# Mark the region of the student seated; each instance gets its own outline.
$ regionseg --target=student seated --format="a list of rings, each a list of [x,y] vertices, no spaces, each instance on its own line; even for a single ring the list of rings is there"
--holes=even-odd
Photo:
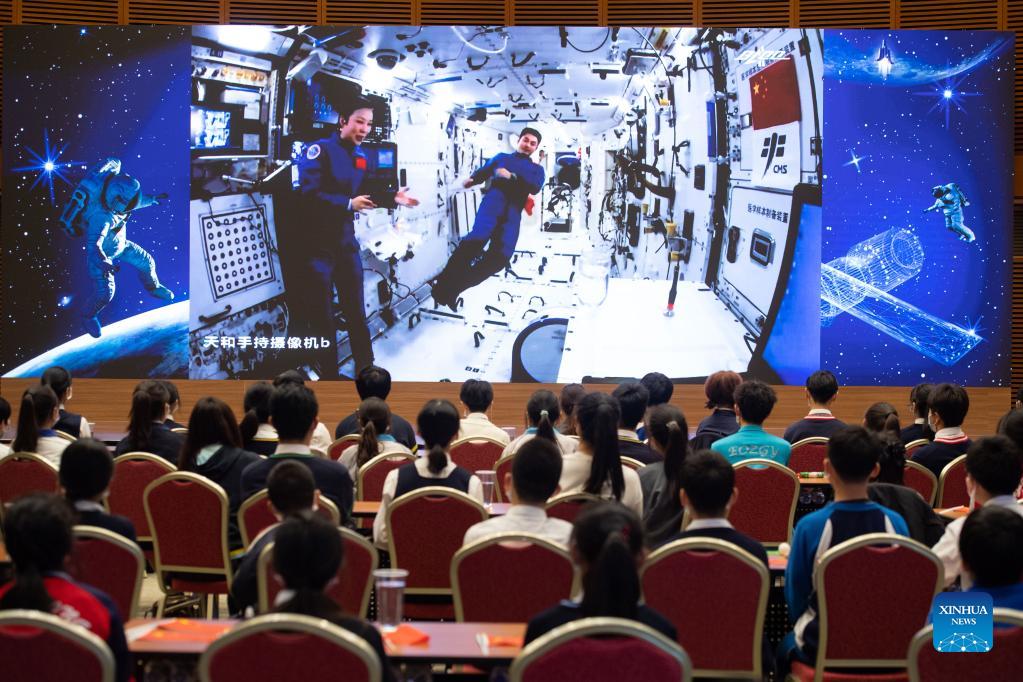
[[[915,450],[911,460],[926,467],[940,480],[941,473],[945,466],[958,457],[965,454],[970,445],[970,440],[961,428],[969,407],[969,398],[964,388],[955,384],[943,383],[934,387],[928,395],[929,421],[936,433],[932,442]]]
[[[70,442],[59,435],[53,427],[59,419],[58,398],[49,386],[38,385],[27,388],[23,393],[19,410],[17,432],[11,446],[11,451],[15,453],[24,452],[34,453],[42,457],[59,469],[62,454]]]
[[[818,630],[817,599],[813,589],[813,576],[817,561],[829,548],[864,534],[885,533],[908,536],[907,524],[897,513],[868,500],[868,480],[879,473],[878,461],[881,444],[875,436],[862,427],[848,426],[831,435],[824,467],[834,491],[834,502],[802,518],[795,527],[785,578],[785,595],[790,619],[794,620],[794,628],[781,643],[779,651],[779,668],[785,673],[794,657],[812,665],[816,657]]]
[[[1023,409],[1015,408],[1005,414],[999,421],[996,430],[998,435],[1002,435],[1008,438],[1015,444],[1017,448],[1023,451]]]
[[[0,396],[0,437],[3,437],[10,424],[10,420],[12,412],[11,407],[8,401]],[[11,453],[10,447],[6,444],[0,443],[0,459]]]
[[[1004,507],[1023,517],[1023,506],[1016,503],[1015,492],[1023,478],[1023,453],[1005,436],[994,436],[980,439],[969,446],[966,461],[966,486],[971,498],[976,505]],[[970,577],[963,573],[959,547],[959,538],[965,522],[963,517],[949,523],[940,539],[931,549],[942,561],[944,568],[945,585],[950,586],[959,576],[963,589],[968,589],[971,585]]]
[[[1006,508],[994,505],[983,507],[972,512],[964,521],[959,539],[959,548],[962,559],[963,574],[969,576],[973,585],[967,592],[987,592],[992,598],[994,608],[1004,608],[1023,611],[1023,516]]]
[[[386,402],[378,398],[370,398],[363,400],[358,409],[361,440],[344,450],[338,460],[347,467],[353,481],[357,480],[357,473],[360,468],[372,459],[380,455],[413,454],[408,448],[398,442],[390,432],[390,428],[392,415]]]
[[[324,619],[363,639],[373,649],[380,661],[383,682],[394,682],[397,678],[386,655],[380,633],[374,626],[358,617],[344,613],[340,606],[323,592],[335,580],[344,557],[344,546],[337,528],[325,520],[315,515],[290,517],[279,526],[274,538],[273,565],[285,588],[279,592],[272,611],[279,613],[292,613]]]
[[[564,600],[558,605],[533,617],[528,624],[524,640],[527,644],[557,627],[580,619],[592,617],[613,617],[634,620],[655,629],[673,641],[677,641],[676,628],[661,614],[641,603],[641,589],[638,571],[646,556],[642,524],[638,516],[621,505],[608,503],[598,503],[587,506],[580,512],[573,526],[570,542],[572,556],[581,573],[582,600]]]
[[[934,432],[928,423],[928,401],[933,385],[929,383],[921,383],[911,389],[909,405],[913,408],[914,419],[913,423],[901,429],[900,438],[906,444],[920,439],[933,440]]]
[[[865,411],[862,426],[876,435],[883,440],[890,439],[901,440],[901,433],[899,415],[895,407],[886,402],[877,402],[870,405]]]
[[[623,382],[614,389],[612,395],[618,402],[621,414],[617,430],[620,455],[637,460],[645,464],[661,461],[661,456],[640,440],[636,431],[647,410],[649,394],[646,388],[638,382]]]
[[[189,419],[187,434],[178,464],[180,471],[194,472],[220,485],[229,497],[229,509],[228,546],[233,550],[242,548],[242,542],[237,519],[237,512],[244,499],[242,492],[242,475],[246,468],[262,460],[260,456],[242,449],[240,432],[232,410],[226,403],[216,397],[205,397],[196,402]]]
[[[258,382],[251,385],[246,391],[243,401],[243,408],[245,413],[239,425],[240,434],[242,439],[242,447],[246,450],[264,456],[268,456],[274,453],[278,444],[278,436],[277,432],[270,423],[270,401],[274,390],[271,384],[264,382]]]
[[[418,430],[427,447],[427,453],[418,459],[389,472],[384,482],[381,503],[373,525],[373,538],[377,547],[386,549],[388,545],[387,510],[393,500],[405,494],[424,487],[437,486],[451,487],[469,495],[483,503],[482,485],[478,477],[453,463],[448,453],[448,449],[458,432],[460,421],[458,413],[453,404],[446,400],[430,400],[421,410],[417,419]]]
[[[267,459],[258,461],[250,465],[241,473],[241,496],[243,500],[265,488],[269,474],[278,462],[292,460],[298,462],[309,468],[319,490],[338,507],[343,523],[349,523],[354,500],[353,483],[346,467],[340,463],[319,457],[312,452],[310,444],[317,423],[318,403],[315,394],[305,385],[294,383],[288,383],[274,390],[270,406],[271,420],[279,436],[279,443],[274,453]]]
[[[663,460],[644,467],[638,471],[643,496],[644,514],[643,520],[647,533],[648,541],[651,546],[658,546],[680,530],[683,514],[683,510],[679,497],[682,467],[689,453],[687,434],[688,426],[685,417],[676,406],[662,403],[648,411],[646,420],[650,446],[663,456]]]
[[[557,488],[562,468],[562,456],[556,445],[545,438],[535,438],[523,444],[515,456],[510,473],[506,474],[503,486],[512,503],[506,515],[494,517],[471,526],[465,534],[463,544],[469,544],[492,534],[507,532],[532,533],[566,546],[572,529],[571,524],[561,519],[549,518],[545,511],[545,504]]]
[[[171,430],[165,423],[170,414],[169,409],[170,394],[160,381],[147,380],[138,384],[133,393],[127,434],[115,447],[115,456],[131,452],[147,452],[164,458],[176,466],[184,443],[184,436]]]
[[[387,370],[381,367],[371,365],[360,370],[355,380],[355,385],[360,401],[373,397],[386,401],[391,389],[391,375]],[[392,412],[391,423],[391,433],[399,443],[415,453],[418,447],[414,430],[412,426],[407,420]],[[357,411],[339,421],[333,436],[337,438],[357,432],[359,428]]]
[[[734,394],[736,389],[742,382],[742,378],[738,373],[730,371],[718,371],[707,377],[703,389],[707,398],[705,406],[713,412],[701,421],[690,443],[690,450],[706,449],[715,441],[738,432],[739,427],[738,419],[734,407]]]
[[[792,424],[785,430],[783,438],[791,444],[810,437],[827,437],[846,425],[832,415],[831,408],[838,395],[839,387],[836,377],[828,370],[817,370],[806,379],[806,399],[810,410],[806,417]]]
[[[491,422],[486,413],[490,408],[494,399],[492,386],[488,381],[473,379],[469,379],[462,384],[460,391],[460,400],[466,409],[465,415],[461,421],[457,439],[479,437],[486,437],[506,445],[510,444],[511,438],[507,432]]]
[[[643,495],[638,473],[631,468],[622,466],[616,429],[621,419],[618,404],[614,398],[604,393],[594,392],[586,395],[576,407],[576,416],[580,430],[580,439],[578,451],[563,455],[563,468],[559,484],[562,494],[585,492],[622,503],[638,516],[643,514]]]
[[[137,541],[136,530],[129,518],[108,513],[102,503],[107,496],[114,469],[113,459],[105,444],[90,438],[80,438],[66,447],[61,460],[59,474],[59,481],[68,502],[76,512],[78,525],[97,526],[121,535],[133,542]]]
[[[327,428],[323,423],[317,420],[310,442],[310,448],[316,455],[326,458],[330,447],[333,441]],[[273,382],[273,387],[276,389],[288,385],[305,385],[305,376],[296,370],[288,370],[276,376]]]
[[[558,432],[565,436],[578,437],[578,430],[574,415],[574,408],[586,393],[585,389],[581,384],[575,383],[564,385],[560,394],[559,401],[560,411],[562,416],[557,425]]]
[[[74,513],[64,500],[55,495],[36,493],[18,499],[4,512],[3,535],[7,552],[14,564],[14,579],[0,587],[0,611],[12,609],[29,609],[53,614],[67,621],[85,628],[105,642],[112,652],[116,668],[114,678],[121,682],[131,679],[133,663],[126,641],[122,618],[110,597],[90,586],[74,581],[65,571],[65,565],[72,550]],[[17,661],[6,661],[4,665],[19,665]]]
[[[527,427],[523,434],[512,440],[503,450],[502,457],[515,453],[526,442],[535,437],[543,437],[555,443],[563,454],[574,452],[578,446],[578,442],[559,433],[554,427],[560,416],[560,404],[557,396],[549,390],[541,389],[533,393],[527,403],[525,416]]]
[[[72,377],[64,367],[54,366],[44,370],[39,383],[51,387],[58,398],[60,418],[55,425],[54,429],[68,434],[76,438],[83,437],[92,437],[91,429],[88,422],[83,416],[66,411],[64,405],[72,399]]]
[[[314,478],[308,468],[293,460],[286,460],[278,463],[273,467],[267,480],[267,487],[270,506],[279,522],[290,517],[312,515],[316,508],[316,490]],[[258,558],[265,547],[274,541],[276,532],[281,524],[277,523],[267,528],[254,539],[248,548],[232,580],[231,592],[237,611],[244,614],[249,607],[255,609],[258,599]]]
[[[648,392],[648,400],[647,411],[661,405],[668,404],[673,394],[674,386],[670,379],[661,372],[649,372],[640,379],[640,383]],[[645,442],[649,436],[645,423],[641,424],[637,430],[638,439]]]
[[[770,414],[777,400],[776,394],[772,388],[761,381],[752,380],[741,383],[736,389],[734,396],[735,410],[741,426],[737,432],[732,435],[716,441],[711,445],[712,449],[722,454],[734,465],[742,461],[755,458],[770,459],[780,464],[787,466],[791,452],[790,442],[765,432],[762,425]]]
[[[934,511],[930,504],[915,490],[904,485],[905,455],[905,447],[896,432],[887,431],[881,438],[882,446],[879,458],[879,472],[876,478],[872,478],[868,490],[869,499],[898,513],[906,522],[911,538],[929,547],[934,545],[941,537],[945,529],[945,523]]]
[[[183,424],[179,423],[175,420],[175,415],[181,406],[180,394],[178,388],[173,382],[166,380],[159,380],[163,385],[167,391],[169,396],[169,413],[165,423],[168,428],[175,429],[187,428]]]

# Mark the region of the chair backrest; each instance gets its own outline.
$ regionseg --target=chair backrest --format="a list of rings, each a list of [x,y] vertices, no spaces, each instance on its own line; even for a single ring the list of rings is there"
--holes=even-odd
[[[571,597],[577,578],[575,568],[567,548],[535,534],[510,532],[491,535],[458,550],[453,557],[450,570],[457,621],[482,622],[526,622],[535,615]]]
[[[915,440],[911,441],[905,445],[905,456],[907,460],[911,457],[913,453],[917,448],[930,444],[930,441],[925,438]]]
[[[239,529],[244,547],[248,547],[265,529],[278,523],[270,502],[267,489],[262,489],[245,500],[239,508],[237,514]],[[316,504],[316,513],[336,525],[340,525],[340,513],[336,505],[328,498],[317,495]]]
[[[952,461],[944,467],[938,480],[938,490],[936,506],[940,508],[945,508],[957,506],[966,506],[970,504],[969,494],[966,487],[966,455],[961,455]]]
[[[513,662],[510,671],[511,682],[547,682],[551,680],[586,680],[590,682],[618,682],[622,680],[648,680],[689,682],[693,676],[689,656],[679,646],[660,633],[636,621],[616,618],[591,618],[574,621],[558,627],[530,643]]]
[[[3,660],[3,679],[7,682],[37,682],[41,680],[73,680],[85,682],[113,682],[115,674],[115,661],[109,648],[100,638],[83,627],[66,621],[54,615],[38,611],[20,610],[0,611],[0,660]]]
[[[511,453],[501,457],[496,463],[494,467],[496,473],[495,494],[498,502],[511,502],[504,488],[505,475],[511,473],[515,453]]]
[[[770,573],[761,561],[733,544],[715,538],[686,538],[662,546],[648,557],[641,571],[641,580],[645,603],[677,626],[679,643],[691,658],[695,676],[762,679],[762,641],[770,584]],[[694,614],[714,614],[714,627],[698,627],[693,619]]]
[[[735,484],[740,493],[729,511],[728,519],[737,530],[767,545],[775,546],[784,542],[791,542],[794,518],[800,490],[799,480],[794,471],[771,460],[763,459],[744,460],[735,466]]]
[[[80,525],[74,527],[74,545],[68,565],[69,573],[79,581],[97,588],[111,597],[125,621],[135,617],[144,575],[145,557],[137,544],[114,532],[94,526]]]
[[[809,437],[792,444],[788,467],[796,472],[823,471],[823,461],[826,457],[829,439],[825,437]]]
[[[938,487],[938,480],[928,468],[907,459],[904,469],[903,478],[904,485],[917,491],[929,505],[933,507]]]
[[[148,485],[165,474],[176,471],[176,467],[163,458],[153,454],[140,452],[129,452],[114,458],[114,470],[107,500],[110,513],[125,516],[133,523],[137,533],[137,538],[141,543],[152,539],[143,501],[143,493]]]
[[[78,438],[72,434],[59,429],[56,429],[55,431],[58,437],[59,437],[70,442],[74,442]]]
[[[636,471],[638,471],[647,465],[646,464],[634,458],[622,456],[620,457],[622,465],[630,468]]]
[[[373,573],[379,565],[379,555],[376,549],[367,539],[348,529],[338,528],[342,538],[344,559],[338,573],[338,579],[325,592],[346,612],[366,617],[370,596],[373,586]],[[269,543],[261,552],[257,564],[258,606],[260,613],[267,613],[271,608],[281,588],[280,584],[273,569],[273,543]]]
[[[456,440],[450,445],[449,454],[454,463],[470,472],[482,470],[494,470],[497,462],[501,458],[505,445],[499,441],[482,436],[475,436]]]
[[[904,668],[910,642],[928,616],[934,595],[942,589],[944,573],[941,561],[925,546],[908,538],[882,533],[873,533],[857,537],[832,547],[821,558],[813,575],[819,610],[819,640],[816,667],[816,681],[822,680],[824,670],[830,666],[849,668]],[[883,637],[878,636],[878,614],[884,614]],[[878,576],[912,576],[912,580],[879,579]]]
[[[592,502],[599,502],[602,498],[593,494],[580,492],[578,493],[566,493],[556,495],[549,500],[546,505],[546,512],[549,518],[558,518],[573,524],[575,519],[584,506]]]
[[[384,483],[388,473],[416,459],[415,455],[400,453],[391,453],[374,457],[360,467],[357,473],[357,499],[361,501],[381,501]]]
[[[452,556],[461,548],[465,533],[470,526],[488,518],[488,514],[480,502],[464,493],[449,487],[431,486],[413,491],[397,498],[387,508],[388,545],[391,567],[410,570],[405,592],[412,594],[451,594],[450,568]]]
[[[250,619],[214,641],[201,656],[199,662],[199,677],[202,682],[215,682],[297,680],[341,679],[362,682],[379,682],[382,673],[380,659],[366,641],[347,630],[323,620],[294,614],[269,614]]]
[[[18,498],[31,493],[39,492],[54,493],[58,491],[58,469],[45,459],[34,453],[19,452],[11,454],[0,460],[0,507],[9,504]]]
[[[1023,669],[1023,611],[995,608],[993,612],[993,620],[995,624],[994,637],[991,648],[982,655],[952,654],[936,650],[933,644],[933,625],[927,625],[916,634],[909,648],[908,659],[909,678],[911,682],[930,682],[936,680],[954,680],[958,682],[981,682],[1017,679]]]
[[[227,542],[229,501],[226,493],[221,486],[200,475],[188,472],[171,472],[150,483],[144,491],[144,502],[148,525],[152,532],[156,569],[162,580],[165,572],[201,573],[222,576],[230,583],[232,573]]]
[[[357,434],[349,434],[337,439],[329,445],[327,453],[328,458],[337,461],[345,450],[352,445],[357,445],[361,440],[361,435]]]

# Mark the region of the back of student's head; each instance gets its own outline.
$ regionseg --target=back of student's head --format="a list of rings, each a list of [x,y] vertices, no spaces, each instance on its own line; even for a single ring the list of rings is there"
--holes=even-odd
[[[885,402],[876,402],[869,406],[864,415],[864,426],[869,430],[879,435],[887,433],[899,437],[901,428],[898,413],[895,407],[889,403]]]
[[[512,462],[512,480],[518,500],[525,504],[543,504],[553,495],[558,486],[562,470],[562,455],[558,447],[551,441],[541,438],[535,438],[527,441],[517,450]]]
[[[270,415],[272,423],[278,434],[279,440],[284,441],[302,441],[314,426],[318,415],[318,401],[313,391],[304,385],[294,384],[287,384],[274,389],[270,403]]]
[[[239,425],[240,434],[243,442],[247,443],[254,438],[260,425],[270,422],[270,402],[274,389],[270,383],[260,381],[250,386],[246,391],[243,401],[244,415]]]
[[[571,539],[571,543],[581,564],[583,589],[582,613],[586,617],[615,617],[635,619],[640,595],[640,586],[637,565],[642,558],[644,546],[644,537],[642,524],[638,516],[628,508],[614,502],[600,502],[586,506],[575,519]]]
[[[304,385],[306,378],[306,376],[297,370],[291,369],[278,374],[273,381],[273,387],[278,388],[290,384]]]
[[[543,438],[556,443],[556,435],[554,427],[560,416],[560,404],[557,396],[549,390],[541,389],[533,393],[528,400],[526,407],[527,418],[532,426],[536,428],[536,437]]]
[[[583,397],[576,408],[576,417],[580,432],[580,438],[589,448],[593,455],[589,477],[583,491],[594,494],[602,494],[604,485],[610,483],[613,497],[620,501],[625,487],[619,448],[617,430],[620,419],[620,412],[617,400],[603,392],[592,392]]]
[[[956,427],[961,426],[968,412],[969,406],[969,399],[966,390],[960,385],[949,383],[942,383],[933,387],[928,396],[928,408],[940,417],[944,427]]]
[[[51,387],[62,403],[65,399],[72,386],[72,378],[70,373],[65,368],[58,366],[53,366],[46,369],[43,373],[40,379],[40,384]]]
[[[673,394],[674,387],[670,379],[665,375],[659,372],[651,372],[642,377],[640,383],[648,390],[648,407],[652,407],[669,402]]]
[[[340,608],[322,593],[329,582],[336,577],[343,558],[343,544],[338,528],[324,518],[314,515],[288,517],[276,530],[274,538],[273,561],[274,569],[281,578],[285,587],[293,592],[293,596],[274,610],[326,618],[340,612]]]
[[[203,397],[197,401],[191,413],[188,423],[188,430],[179,460],[179,468],[186,471],[193,471],[196,467],[196,459],[203,448],[213,445],[240,447],[242,442],[239,428],[232,409],[226,402],[215,397]]]
[[[695,512],[703,516],[714,517],[725,517],[726,509],[735,488],[735,477],[734,468],[723,455],[711,450],[700,450],[689,456],[682,467],[682,490],[684,490],[689,504]]]
[[[355,380],[356,389],[360,399],[365,399],[369,397],[376,397],[385,401],[391,390],[391,375],[387,370],[381,367],[373,365],[370,365],[360,370]]]
[[[682,412],[675,406],[666,403],[652,407],[647,415],[646,426],[650,439],[656,443],[664,454],[663,470],[669,485],[668,494],[677,497],[681,478],[682,466],[688,454],[688,424]]]
[[[966,472],[975,482],[992,496],[1012,495],[1019,485],[1023,472],[1023,456],[1017,446],[1005,436],[990,436],[973,441],[968,449],[965,462]]]
[[[62,455],[59,470],[59,481],[69,501],[90,500],[104,492],[109,486],[113,473],[113,458],[105,444],[90,438],[80,438],[67,446]]]
[[[620,384],[613,390],[612,395],[618,402],[620,411],[620,420],[619,427],[633,431],[644,416],[649,402],[649,392],[640,382],[628,381]]]
[[[417,416],[417,426],[427,448],[428,468],[430,472],[436,474],[443,470],[447,463],[446,450],[459,431],[460,425],[460,418],[457,410],[451,402],[443,399],[435,399],[427,402]]]
[[[777,400],[777,396],[774,390],[767,384],[758,380],[750,380],[739,384],[735,390],[734,396],[734,402],[738,409],[741,417],[745,422],[756,425],[762,424],[769,416]]]
[[[837,393],[839,389],[837,379],[831,371],[823,370],[818,370],[811,374],[806,381],[806,390],[814,401],[819,404],[825,404],[831,400]]]
[[[827,457],[833,472],[843,483],[863,483],[868,480],[879,460],[882,444],[878,437],[863,427],[855,426],[846,426],[833,433],[829,439]]]
[[[1018,409],[1009,410],[1000,420],[997,427],[997,433],[1008,438],[1021,450],[1023,450],[1023,409]]]
[[[973,575],[975,584],[983,588],[990,588],[1016,585],[1023,581],[1023,516],[1007,508],[996,505],[986,505],[970,513],[963,525],[959,539],[959,549],[964,569]]]
[[[72,529],[75,514],[65,500],[54,494],[35,493],[21,498],[13,502],[5,511],[3,522],[3,536],[7,552],[14,564],[15,572],[14,583],[0,601],[0,610],[13,609],[32,609],[50,612],[54,601],[45,588],[43,581],[43,573],[63,571],[65,560],[72,548]]]
[[[559,403],[563,421],[560,429],[563,434],[568,435],[577,435],[574,413],[575,408],[578,403],[586,393],[585,389],[581,384],[575,383],[564,385],[559,397]]]
[[[143,450],[150,445],[150,438],[154,424],[163,421],[170,401],[170,396],[166,388],[161,382],[153,380],[147,380],[139,383],[133,392],[129,420],[128,432],[135,449]]]
[[[934,384],[926,383],[920,383],[912,388],[910,394],[910,402],[912,403],[916,417],[926,419],[928,415],[928,401],[930,393]]]
[[[476,379],[469,379],[462,384],[459,399],[466,405],[470,412],[486,412],[493,402],[494,397],[492,385],[488,381]]]
[[[903,485],[906,459],[905,457],[906,451],[905,445],[899,437],[888,432],[884,432],[879,436],[881,443],[881,449],[879,453],[879,472],[876,480],[879,482],[899,485]]]
[[[19,410],[16,436],[11,446],[12,452],[35,452],[38,445],[39,433],[42,428],[54,420],[54,416],[59,404],[57,394],[48,386],[40,384],[28,387],[22,394]]]
[[[12,414],[12,410],[9,402],[0,395],[0,425],[9,422]]]
[[[704,390],[707,400],[705,407],[710,408],[718,407],[732,409],[734,402],[735,389],[743,382],[742,378],[738,373],[731,371],[717,371],[708,376],[704,385]]]
[[[173,410],[180,406],[180,393],[177,387],[173,382],[166,380],[158,380],[168,392],[169,399],[168,403]]]
[[[379,436],[387,432],[390,427],[391,419],[391,412],[386,402],[380,398],[370,397],[362,401],[358,407],[357,414],[361,437],[357,447],[357,463],[360,467],[379,453]]]
[[[311,470],[303,464],[293,460],[282,460],[272,468],[267,480],[268,497],[271,503],[278,513],[285,517],[300,514],[311,511],[314,503],[316,486]]]

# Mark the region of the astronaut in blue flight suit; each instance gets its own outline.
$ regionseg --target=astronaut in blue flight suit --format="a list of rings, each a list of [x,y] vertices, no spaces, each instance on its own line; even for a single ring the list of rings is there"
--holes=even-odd
[[[310,144],[297,161],[299,206],[297,232],[302,236],[303,266],[301,281],[296,283],[296,298],[311,318],[307,323],[312,331],[331,341],[335,339],[332,289],[336,289],[339,303],[345,318],[356,371],[373,363],[372,343],[367,325],[363,286],[363,267],[354,228],[354,212],[377,208],[369,195],[358,195],[368,162],[359,147],[373,127],[373,105],[365,99],[355,98],[340,107],[339,128],[336,134]],[[321,368],[324,378],[337,376],[336,348],[329,348],[330,356]],[[414,207],[420,203],[402,188],[395,195],[395,204]]]
[[[516,153],[498,153],[463,182],[465,189],[492,178],[491,188],[485,195],[478,211],[473,228],[460,242],[433,286],[433,298],[438,305],[446,305],[455,310],[460,293],[480,283],[507,266],[516,248],[522,212],[529,195],[539,191],[545,179],[544,168],[531,160],[530,156],[536,151],[542,138],[537,130],[527,127],[520,132]]]

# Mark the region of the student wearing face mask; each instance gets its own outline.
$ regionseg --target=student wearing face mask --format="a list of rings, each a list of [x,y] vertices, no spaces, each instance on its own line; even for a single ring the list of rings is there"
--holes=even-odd
[[[939,478],[944,467],[958,457],[966,453],[971,444],[970,440],[961,427],[969,408],[969,399],[966,390],[958,384],[944,383],[933,387],[928,396],[928,417],[929,423],[935,434],[933,442],[917,449],[911,460],[926,467]]]

